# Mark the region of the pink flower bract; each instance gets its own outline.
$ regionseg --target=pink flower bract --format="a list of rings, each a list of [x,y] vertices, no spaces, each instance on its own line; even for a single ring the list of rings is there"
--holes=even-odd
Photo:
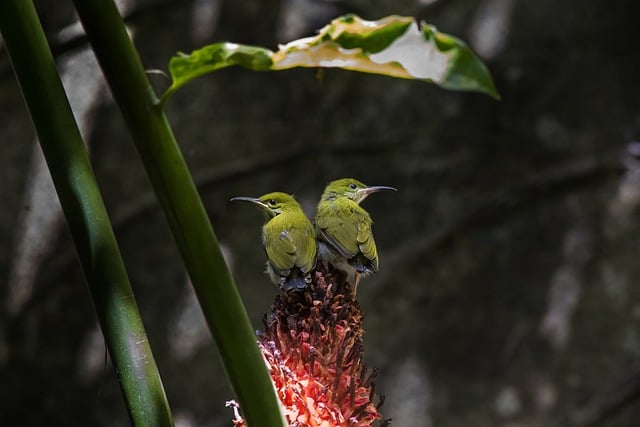
[[[290,427],[370,427],[374,421],[382,418],[373,400],[375,391],[373,380],[375,372],[368,369],[362,361],[363,349],[362,315],[357,301],[340,273],[318,270],[311,285],[303,291],[283,293],[278,296],[273,304],[271,316],[265,320],[265,331],[259,337],[259,345],[285,412]]]

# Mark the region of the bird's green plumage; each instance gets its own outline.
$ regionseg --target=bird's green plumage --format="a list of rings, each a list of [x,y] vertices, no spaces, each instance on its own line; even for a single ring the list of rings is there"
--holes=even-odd
[[[309,273],[314,266],[316,253],[315,236],[313,227],[301,209],[291,209],[268,220],[263,227],[263,243],[269,260],[276,269],[284,272],[295,267],[299,268],[303,273]]]
[[[316,264],[317,245],[313,226],[294,197],[288,194],[279,192],[272,192],[257,198],[238,197],[231,200],[244,200],[249,201],[261,207],[265,214],[266,220],[262,230],[262,241],[268,260],[267,271],[274,282],[286,290],[303,288],[310,280],[310,273]]]
[[[322,253],[324,261],[341,265],[333,267],[341,268],[349,265],[359,273],[372,273],[377,271],[379,267],[377,250],[372,231],[372,220],[368,212],[359,205],[369,194],[381,190],[396,190],[390,187],[369,187],[357,180],[350,178],[344,178],[332,182],[327,185],[319,203],[315,221],[316,232],[318,240],[327,246],[329,251],[333,253],[330,259],[326,259],[328,254]]]
[[[368,212],[361,207],[355,202],[345,197],[338,197],[334,200],[321,201],[318,206],[318,210],[316,218],[316,228],[319,238],[327,243],[342,256],[348,260],[352,259],[361,254],[369,261],[370,269],[375,272],[378,268],[378,259],[376,246],[371,227],[372,220]]]

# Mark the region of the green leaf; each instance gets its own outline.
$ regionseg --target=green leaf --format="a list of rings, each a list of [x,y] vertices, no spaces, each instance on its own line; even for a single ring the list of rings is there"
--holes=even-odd
[[[163,100],[176,90],[188,82],[198,77],[220,69],[235,65],[256,71],[263,71],[270,70],[273,64],[272,59],[273,52],[266,48],[223,42],[206,46],[189,54],[179,53],[170,60],[169,68],[172,79],[172,84],[163,97]]]
[[[379,52],[386,48],[396,39],[406,32],[408,26],[414,21],[413,18],[396,16],[376,21],[365,21],[352,14],[346,15],[333,21],[332,25],[337,21],[342,22],[342,26],[325,27],[327,37],[322,41],[327,41],[332,39],[342,47],[346,49],[360,49],[367,54]],[[345,31],[348,27],[349,31]],[[322,34],[323,30],[319,32]]]
[[[423,23],[420,30],[416,21],[412,17],[390,16],[377,21],[366,21],[354,15],[347,15],[336,19],[322,29],[317,36],[297,40],[283,46],[273,56],[273,69],[286,69],[296,67],[337,67],[357,71],[387,75],[400,78],[417,79],[435,83],[447,89],[479,91],[499,98],[487,68],[465,43],[455,37],[439,32],[433,26]]]
[[[194,78],[231,65],[237,65],[257,71],[272,70],[282,70],[297,67],[336,67],[361,72],[381,74],[399,78],[416,79],[434,83],[446,89],[475,91],[485,93],[495,98],[499,97],[487,68],[463,41],[438,31],[434,26],[424,23],[420,25],[411,17],[389,16],[377,21],[365,21],[352,13],[335,19],[319,31],[318,35],[296,40],[280,46],[276,53],[264,48],[226,43],[219,43],[194,51],[190,55],[180,54],[171,60],[170,67],[173,83],[161,101],[161,105],[172,92]]]
[[[501,99],[495,87],[489,71],[483,63],[464,42],[454,37],[437,31],[434,26],[422,22],[422,29],[425,39],[433,38],[438,49],[444,52],[450,52],[452,57],[451,65],[445,74],[443,79],[439,84],[444,88],[456,90],[464,90],[475,91],[485,93],[496,99]]]

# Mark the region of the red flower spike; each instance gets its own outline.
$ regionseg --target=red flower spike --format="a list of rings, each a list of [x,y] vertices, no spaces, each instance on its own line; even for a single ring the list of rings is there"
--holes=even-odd
[[[368,370],[362,360],[363,350],[362,316],[359,305],[342,273],[332,270],[324,271],[320,267],[307,290],[278,294],[272,308],[272,313],[265,320],[265,331],[259,335],[258,342],[290,427],[371,427],[373,422],[382,418],[373,400],[374,396],[374,385],[372,380],[376,372]],[[234,425],[243,426],[238,421],[234,419]]]

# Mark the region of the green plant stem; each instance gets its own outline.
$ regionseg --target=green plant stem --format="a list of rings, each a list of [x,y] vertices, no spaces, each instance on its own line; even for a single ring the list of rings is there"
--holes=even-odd
[[[56,69],[55,63],[32,2],[23,0],[0,0],[0,29],[34,124],[79,256],[100,323],[133,424],[137,426],[173,426],[172,417],[166,397],[110,223],[83,142]]]
[[[239,294],[224,260],[214,232],[172,131],[163,112],[156,104],[157,100],[146,77],[140,60],[114,4],[111,0],[74,0],[77,11],[115,98],[129,127],[147,172],[180,250],[203,311],[218,347],[225,367],[248,425],[255,427],[277,427],[286,426],[272,383],[257,345],[255,334]]]

